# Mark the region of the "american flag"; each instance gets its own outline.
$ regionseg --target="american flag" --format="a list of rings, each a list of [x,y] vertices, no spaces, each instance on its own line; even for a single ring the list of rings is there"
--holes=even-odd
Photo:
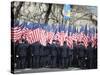
[[[21,39],[23,35],[23,37],[25,37],[29,44],[35,43],[35,42],[39,41],[42,45],[46,45],[47,42],[51,44],[52,44],[52,40],[58,40],[59,41],[61,46],[62,46],[64,41],[66,41],[68,46],[71,48],[73,48],[73,41],[77,41],[75,42],[79,41],[79,42],[83,41],[85,47],[89,46],[88,45],[88,42],[91,41],[94,47],[96,45],[97,41],[97,36],[92,36],[91,38],[87,35],[84,34],[84,32],[78,33],[73,33],[72,35],[68,36],[68,33],[62,32],[64,31],[61,32],[57,31],[56,33],[51,31],[48,31],[39,27],[35,29],[29,29],[24,27],[24,28],[17,26],[13,28],[11,28],[11,39],[15,42]]]
[[[92,36],[91,38],[92,46],[94,47],[95,46],[96,48],[97,44],[97,36]]]
[[[85,47],[89,46],[88,45],[88,39],[86,35],[84,33],[83,36],[82,40],[84,44]]]
[[[51,44],[52,44],[53,36],[54,38],[54,33],[52,32],[50,32],[46,31],[46,41]]]
[[[78,34],[76,33],[74,33],[71,38],[73,38],[71,39],[77,42],[78,39],[77,38]]]
[[[70,48],[73,48],[73,41],[71,37],[72,36],[67,36],[69,37],[66,37],[65,41],[67,42],[67,46]]]
[[[40,37],[39,41],[42,45],[46,46],[46,31],[40,28],[39,31],[40,29],[40,33],[38,33],[36,34],[40,36],[37,37]]]
[[[22,28],[17,26],[13,28],[11,28],[11,40],[13,40],[15,42],[21,39],[22,35]]]
[[[64,41],[65,41],[65,38],[66,36],[64,32],[60,32],[59,34],[58,32],[58,41],[59,41],[61,46],[62,46]]]
[[[39,34],[41,33],[39,28],[38,28],[34,30],[27,30],[27,33],[25,34],[26,36],[26,40],[29,41],[27,42],[31,44],[36,42],[40,40],[40,35]]]

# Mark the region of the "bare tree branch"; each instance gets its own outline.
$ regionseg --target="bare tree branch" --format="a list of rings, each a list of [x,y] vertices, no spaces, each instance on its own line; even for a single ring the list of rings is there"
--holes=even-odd
[[[45,23],[47,23],[49,19],[50,11],[51,13],[52,4],[49,4],[48,7],[45,17]]]
[[[17,19],[19,13],[21,8],[24,3],[25,2],[20,2],[16,9],[16,10],[14,18]]]

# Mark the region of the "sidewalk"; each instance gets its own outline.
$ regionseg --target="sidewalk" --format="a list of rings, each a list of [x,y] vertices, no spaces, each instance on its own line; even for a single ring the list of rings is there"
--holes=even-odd
[[[68,71],[77,70],[81,70],[79,68],[75,68],[71,67],[67,69],[63,69],[53,68],[44,68],[32,69],[21,69],[15,70],[14,74],[15,72],[15,74],[28,73],[36,73],[45,72],[49,72],[62,71]]]

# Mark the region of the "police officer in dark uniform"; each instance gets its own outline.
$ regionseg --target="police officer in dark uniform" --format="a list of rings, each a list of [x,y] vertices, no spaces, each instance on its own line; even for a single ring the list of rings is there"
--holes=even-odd
[[[88,69],[92,69],[93,67],[93,60],[94,62],[93,58],[94,56],[93,55],[93,51],[92,42],[90,42],[88,43],[87,52],[87,58],[88,62],[87,67]]]
[[[33,68],[33,60],[34,48],[34,43],[33,43],[29,45],[27,55],[27,61],[28,59],[27,66],[29,68]]]
[[[78,67],[78,57],[77,46],[77,42],[73,41],[73,67]]]
[[[29,44],[27,40],[25,39],[27,38],[22,35],[22,39],[26,45],[27,48],[26,53],[26,63],[25,67],[28,68],[30,68],[30,58],[31,56],[29,48]]]
[[[62,64],[62,68],[68,68],[68,62],[69,50],[65,41],[64,42],[62,48],[61,54],[62,58],[61,57]]]
[[[39,68],[40,66],[40,47],[41,43],[40,45],[39,41],[35,42],[32,46],[34,47],[32,47],[33,49],[32,53],[33,57],[33,68]]]
[[[15,48],[14,53],[13,51],[14,55],[13,55],[15,59],[14,63],[15,61],[15,66],[14,64],[15,68],[15,69],[19,69],[20,67],[20,63],[19,59],[18,50],[19,41],[14,42],[16,43],[13,42],[13,46],[15,47],[12,47],[14,49]]]
[[[45,60],[44,58],[45,63],[44,61],[45,66],[43,67],[49,67],[50,65],[51,60],[50,49],[50,44],[48,42],[44,48],[44,54]]]
[[[69,57],[68,55],[69,60],[68,65],[69,67],[73,67],[73,49],[71,48],[69,48],[69,54],[68,52]]]
[[[50,49],[51,57],[51,66],[49,67],[54,68],[57,66],[57,51],[56,44],[56,40],[53,40],[52,44],[50,46],[51,51]]]
[[[85,67],[84,68],[85,64],[85,48],[83,42],[79,42],[78,45],[78,64],[81,69],[84,69]]]
[[[44,47],[46,46],[40,45],[40,67],[45,67],[45,58]]]
[[[17,50],[16,54],[17,52],[16,57],[18,58],[17,62],[18,64],[17,65],[19,69],[22,69],[27,68],[27,62],[26,58],[27,56],[28,44],[24,41],[27,41],[23,39],[19,41],[19,45],[18,43],[16,50]]]
[[[11,71],[13,72],[15,67],[15,70],[17,68],[16,63],[17,65],[16,60],[17,62],[16,55],[16,51],[15,53],[16,49],[16,45],[17,46],[15,42],[14,43],[12,39],[11,42]]]
[[[57,68],[61,68],[61,49],[62,51],[60,44],[60,42],[59,41],[55,41],[58,43],[56,43],[57,53]]]
[[[93,49],[93,68],[97,68],[97,46],[94,46]]]

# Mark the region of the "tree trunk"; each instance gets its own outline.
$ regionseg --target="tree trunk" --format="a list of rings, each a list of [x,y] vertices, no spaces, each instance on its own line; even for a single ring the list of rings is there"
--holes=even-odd
[[[51,12],[52,4],[49,4],[48,7],[45,17],[45,23],[48,23],[50,12]]]

